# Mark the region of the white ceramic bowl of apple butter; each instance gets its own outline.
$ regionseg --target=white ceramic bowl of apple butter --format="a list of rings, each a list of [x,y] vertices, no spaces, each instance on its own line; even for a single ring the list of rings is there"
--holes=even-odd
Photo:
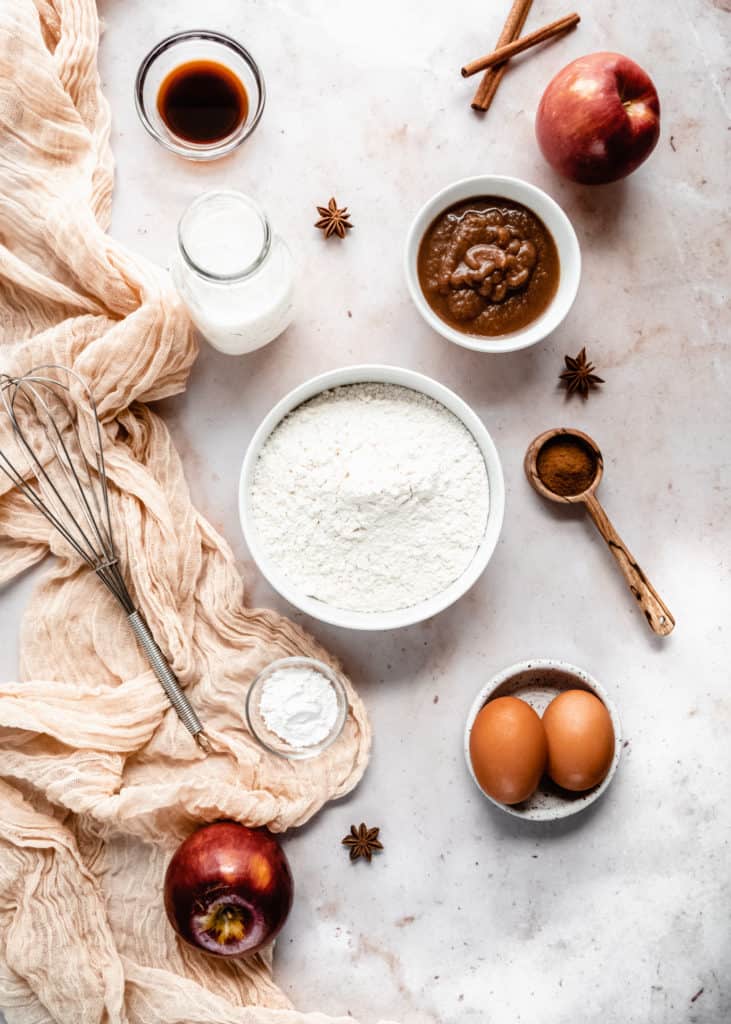
[[[411,297],[424,320],[436,331],[454,344],[481,352],[502,353],[526,348],[546,338],[565,319],[576,297],[581,273],[581,254],[576,234],[566,214],[549,195],[526,181],[508,176],[486,175],[459,180],[437,193],[419,210],[408,233],[405,252],[405,274]]]

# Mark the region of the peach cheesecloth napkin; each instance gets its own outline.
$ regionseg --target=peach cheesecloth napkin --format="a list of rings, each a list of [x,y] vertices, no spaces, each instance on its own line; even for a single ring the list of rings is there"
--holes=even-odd
[[[0,473],[0,586],[51,553],[50,572],[34,595],[23,621],[19,682],[0,683],[0,1006],[10,1024],[193,1024],[265,1024],[327,1021],[320,1013],[298,1014],[272,980],[272,954],[226,963],[182,946],[166,921],[162,903],[162,877],[172,850],[197,824],[225,817],[278,832],[303,823],[328,801],[352,789],[366,765],[371,735],[362,704],[350,688],[351,713],[340,741],[315,761],[292,764],[263,753],[241,721],[245,691],[256,672],[275,657],[298,654],[329,656],[296,626],[272,612],[247,609],[231,550],[191,504],[181,465],[164,423],[144,404],[183,391],[197,351],[190,324],[165,274],[105,236],[113,191],[109,109],[101,94],[96,62],[99,24],[93,0],[0,0],[0,371],[16,375],[47,361],[69,365],[89,381],[103,421],[114,527],[132,591],[206,728],[215,752],[205,757],[179,721],[133,639],[123,613],[95,576]]]

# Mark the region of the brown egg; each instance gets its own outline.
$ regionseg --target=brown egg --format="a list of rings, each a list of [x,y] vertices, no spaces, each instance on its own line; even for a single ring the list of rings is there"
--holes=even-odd
[[[582,791],[592,788],[603,780],[609,770],[614,756],[615,738],[611,719],[606,707],[594,694],[581,690],[567,690],[557,696],[547,708],[543,716],[543,723],[548,745],[548,773],[555,783],[569,791]]]
[[[470,756],[475,775],[482,789],[496,800],[508,804],[516,804],[529,798],[536,789],[546,764],[547,744],[542,722],[534,710],[524,701],[514,697],[501,697],[488,702],[477,715],[470,734]]]

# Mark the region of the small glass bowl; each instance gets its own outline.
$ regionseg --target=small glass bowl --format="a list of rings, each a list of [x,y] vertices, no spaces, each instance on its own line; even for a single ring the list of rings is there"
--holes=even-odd
[[[235,40],[223,34],[211,31],[193,30],[174,34],[162,40],[144,58],[137,73],[135,85],[135,104],[142,124],[152,137],[165,148],[185,158],[197,161],[213,160],[228,154],[244,142],[252,133],[260,120],[265,104],[265,85],[260,69],[249,52]],[[197,144],[181,138],[170,131],[159,112],[157,102],[160,86],[171,71],[182,64],[201,60],[223,64],[241,80],[247,92],[249,103],[246,120],[228,136],[213,143]]]
[[[324,751],[338,738],[344,727],[348,710],[348,700],[343,682],[338,674],[326,664],[318,660],[305,657],[289,657],[274,661],[258,674],[250,686],[246,699],[245,709],[247,723],[252,734],[264,748],[282,757],[294,760],[303,760],[315,757]],[[330,733],[318,743],[308,746],[293,746],[268,728],[260,710],[260,701],[263,687],[266,682],[276,671],[288,668],[307,668],[315,670],[327,678],[335,692],[337,704],[336,718]]]

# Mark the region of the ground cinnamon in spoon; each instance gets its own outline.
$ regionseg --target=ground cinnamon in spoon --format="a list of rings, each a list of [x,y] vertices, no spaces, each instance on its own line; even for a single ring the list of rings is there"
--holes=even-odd
[[[541,482],[552,492],[563,497],[575,496],[584,492],[592,484],[598,469],[596,452],[582,439],[571,434],[559,434],[547,441],[541,448],[537,456],[536,467]]]

